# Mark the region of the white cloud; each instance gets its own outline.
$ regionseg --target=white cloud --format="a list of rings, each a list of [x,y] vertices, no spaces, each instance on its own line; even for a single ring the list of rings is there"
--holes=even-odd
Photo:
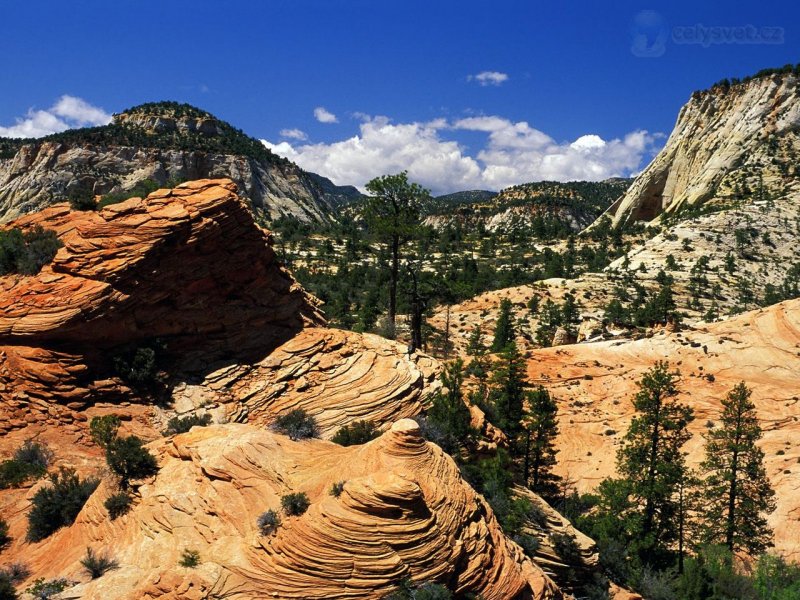
[[[314,116],[319,122],[324,123],[339,123],[336,115],[330,112],[323,107],[319,106],[314,109]]]
[[[484,71],[477,74],[468,76],[467,81],[475,81],[482,86],[499,86],[509,80],[508,74],[495,71]]]
[[[386,117],[364,117],[357,135],[344,140],[327,143],[293,145],[286,141],[276,144],[263,141],[273,151],[292,160],[305,169],[324,175],[340,185],[349,184],[363,187],[366,182],[379,175],[407,170],[411,179],[432,190],[434,194],[477,188],[498,190],[516,184],[541,180],[599,180],[614,176],[627,176],[641,168],[643,160],[650,158],[663,135],[640,130],[632,132],[623,137],[606,140],[595,134],[583,135],[572,141],[560,142],[524,121],[513,122],[498,115],[465,118],[450,122],[441,118],[426,122],[393,123]],[[475,152],[470,152],[451,137],[460,130],[486,133],[485,143]]]
[[[291,129],[282,129],[280,132],[280,136],[285,138],[296,139],[294,140],[304,141],[308,139],[307,134],[301,130],[296,128]]]
[[[0,137],[39,137],[73,128],[108,124],[113,116],[100,108],[92,105],[80,98],[63,94],[52,107],[47,110],[39,110],[29,109],[24,118],[17,118],[15,124],[7,127],[0,126]]]

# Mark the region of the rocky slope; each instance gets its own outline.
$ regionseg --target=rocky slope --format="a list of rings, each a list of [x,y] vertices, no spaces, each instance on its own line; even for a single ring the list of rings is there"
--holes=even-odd
[[[630,183],[628,179],[612,179],[602,182],[541,182],[517,185],[503,190],[497,194],[479,191],[458,193],[436,198],[429,209],[424,223],[440,230],[448,226],[459,226],[468,232],[480,229],[495,233],[508,233],[516,229],[531,228],[538,221],[556,221],[566,231],[581,231],[589,225],[616,199],[623,193]]]
[[[0,220],[8,220],[64,200],[79,187],[90,189],[96,194],[124,191],[149,178],[161,186],[171,180],[189,180],[226,177],[233,180],[255,209],[268,219],[289,216],[305,221],[326,221],[331,208],[327,194],[320,186],[321,177],[316,180],[295,165],[270,153],[261,143],[204,111],[175,103],[152,103],[133,108],[115,116],[112,124],[104,127],[69,131],[37,140],[19,140],[0,157]]]
[[[424,441],[415,422],[402,419],[380,438],[366,445],[346,448],[322,441],[291,442],[288,438],[243,425],[202,427],[154,446],[161,467],[158,476],[140,488],[133,511],[111,522],[101,504],[110,491],[102,485],[83,509],[75,524],[40,543],[18,548],[17,556],[43,577],[63,576],[80,583],[65,593],[64,598],[100,599],[185,598],[380,598],[409,576],[416,581],[446,581],[457,593],[474,592],[487,599],[562,598],[553,582],[502,534],[489,506],[462,481],[455,463],[437,447]],[[275,534],[261,535],[255,522],[265,509],[279,509],[281,494],[304,491],[312,502],[309,510],[299,517],[285,517]],[[113,556],[121,567],[92,582],[83,574],[79,562],[88,547]],[[202,562],[195,570],[176,566],[186,548],[199,551]],[[328,492],[335,482],[345,482],[338,498]]]
[[[591,490],[602,478],[613,474],[615,451],[633,413],[632,402],[638,380],[657,360],[667,360],[671,367],[680,371],[679,399],[694,408],[696,418],[690,428],[694,436],[687,446],[690,464],[697,465],[702,458],[703,432],[717,424],[721,411],[721,399],[741,380],[753,390],[753,398],[765,433],[761,445],[765,452],[767,472],[776,491],[777,509],[768,519],[775,530],[776,550],[795,560],[800,559],[800,526],[795,516],[800,509],[800,497],[797,493],[800,453],[795,442],[800,421],[800,400],[797,375],[800,370],[800,300],[792,300],[765,309],[749,312],[722,322],[699,325],[680,332],[662,332],[647,339],[580,344],[532,351],[527,373],[533,382],[546,385],[559,403],[559,472],[574,481],[579,490]]]
[[[672,215],[685,210],[700,210],[742,200],[754,195],[762,198],[769,195],[782,194],[795,188],[799,173],[796,165],[800,150],[800,75],[795,71],[765,74],[739,83],[718,85],[702,92],[696,92],[680,112],[675,126],[665,146],[625,193],[607,212],[615,223],[628,223],[639,220],[649,221],[663,214]]]

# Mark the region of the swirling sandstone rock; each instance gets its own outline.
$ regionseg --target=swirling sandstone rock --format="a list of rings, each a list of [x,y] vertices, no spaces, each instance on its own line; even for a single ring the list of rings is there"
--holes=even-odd
[[[334,329],[306,328],[258,362],[224,367],[211,373],[200,384],[180,386],[173,392],[176,405],[189,407],[211,401],[226,405],[226,420],[270,424],[277,415],[299,408],[315,417],[322,437],[329,437],[341,427],[355,420],[368,420],[380,425],[419,414],[431,392],[439,386],[437,362],[425,355],[417,353],[408,358],[402,345],[371,334],[364,335]]]
[[[102,505],[110,490],[103,485],[91,498],[72,527],[60,531],[42,543],[25,546],[17,558],[30,564],[35,577],[66,576],[82,582],[64,596],[70,598],[164,599],[217,597],[234,598],[380,598],[404,579],[444,582],[460,593],[472,591],[489,600],[563,597],[551,580],[514,545],[504,537],[488,504],[460,479],[457,465],[437,447],[424,441],[414,420],[400,420],[379,438],[363,446],[343,447],[319,440],[295,441],[249,425],[233,424],[200,428],[155,445],[161,468],[157,478],[140,488],[134,509],[127,515],[110,522]],[[282,526],[272,535],[261,535],[255,520],[266,509],[280,510],[280,496],[292,492],[306,492],[312,504],[306,513],[296,517],[283,516]],[[113,555],[121,567],[92,582],[82,573],[79,562],[87,546]],[[184,549],[198,550],[202,563],[194,570],[177,566]],[[328,492],[334,482],[345,482],[338,498]]]
[[[306,294],[276,260],[267,233],[258,227],[229,180],[201,180],[151,194],[146,200],[135,198],[99,211],[75,212],[63,203],[10,224],[25,229],[38,225],[56,232],[63,246],[37,276],[8,276],[0,278],[0,399],[7,400],[13,393],[63,406],[109,395],[124,395],[125,390],[108,379],[113,375],[112,356],[116,348],[158,338],[166,340],[169,366],[172,373],[204,371],[210,361],[241,360],[252,355],[260,358],[305,326],[324,323],[315,299]]]

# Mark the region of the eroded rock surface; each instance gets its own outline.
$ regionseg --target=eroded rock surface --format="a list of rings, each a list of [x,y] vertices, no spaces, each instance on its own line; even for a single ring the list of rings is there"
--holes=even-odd
[[[66,598],[172,599],[217,596],[229,598],[380,598],[409,576],[416,581],[445,582],[459,593],[471,591],[487,599],[562,598],[552,581],[502,534],[489,505],[461,480],[456,464],[437,447],[424,441],[415,421],[399,420],[381,437],[365,445],[345,448],[321,440],[295,441],[252,426],[233,424],[200,428],[155,445],[161,469],[156,479],[140,487],[134,510],[112,522],[101,504],[110,491],[102,485],[84,508],[74,526],[56,533],[44,542],[19,548],[18,558],[31,564],[37,576],[65,576],[82,583],[65,594]],[[312,502],[307,512],[297,517],[282,516],[282,525],[273,533],[263,536],[255,521],[267,508],[279,511],[281,495],[304,491]],[[92,582],[82,573],[79,561],[87,547],[113,555],[121,567]],[[202,562],[195,570],[176,566],[184,549],[198,550]],[[335,482],[345,482],[338,498],[329,492]]]

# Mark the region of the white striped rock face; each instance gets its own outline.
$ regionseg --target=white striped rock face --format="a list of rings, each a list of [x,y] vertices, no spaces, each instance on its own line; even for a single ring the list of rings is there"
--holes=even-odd
[[[615,223],[654,219],[663,213],[675,213],[683,208],[732,199],[737,186],[747,185],[754,192],[762,183],[767,192],[784,193],[787,186],[796,186],[798,175],[796,168],[800,145],[797,129],[800,122],[800,99],[798,95],[798,78],[793,75],[773,75],[736,85],[727,90],[716,88],[696,94],[681,110],[675,127],[663,149],[608,212]]]

